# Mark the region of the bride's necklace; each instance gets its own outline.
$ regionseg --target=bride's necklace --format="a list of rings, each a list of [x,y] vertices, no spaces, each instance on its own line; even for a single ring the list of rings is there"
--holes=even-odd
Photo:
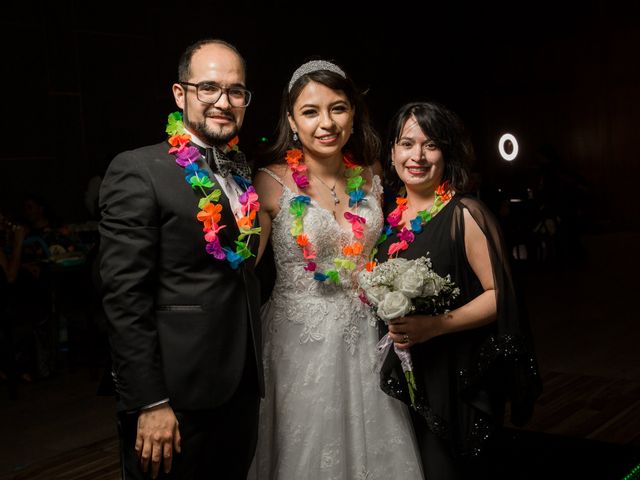
[[[199,201],[198,206],[200,210],[197,215],[197,220],[203,224],[204,238],[206,242],[205,251],[218,260],[226,260],[233,269],[237,269],[240,264],[248,258],[255,255],[249,249],[250,236],[254,234],[259,235],[262,228],[254,226],[257,212],[261,209],[256,191],[248,180],[239,176],[232,176],[245,191],[239,197],[243,216],[236,221],[240,232],[235,243],[235,249],[227,247],[222,247],[218,233],[227,226],[220,223],[221,217],[222,205],[217,203],[222,192],[219,188],[213,189],[216,185],[208,176],[207,172],[199,168],[197,161],[203,157],[198,148],[189,145],[191,138],[183,123],[181,112],[175,112],[169,115],[166,131],[170,136],[168,141],[171,146],[168,152],[176,155],[176,163],[185,170],[187,183],[195,190],[200,190],[202,197]],[[228,149],[238,150],[237,144],[238,140],[237,136],[226,145]]]
[[[334,204],[334,208],[340,203],[340,199],[339,199],[335,190],[335,189],[337,185],[337,178],[335,181],[333,186],[331,187],[326,183],[317,175],[313,173],[311,173],[314,177],[322,183],[329,191],[332,196],[332,197]],[[335,217],[335,209],[333,212]]]
[[[335,268],[328,269],[323,272],[317,271],[317,265],[314,261],[317,255],[316,251],[308,235],[304,230],[304,216],[312,199],[307,195],[296,195],[290,202],[289,211],[293,218],[290,232],[302,250],[303,256],[307,263],[304,269],[313,273],[314,279],[320,282],[328,280],[337,284],[341,282],[339,270],[352,271],[356,268],[356,261],[363,251],[363,245],[359,240],[363,238],[366,219],[358,214],[358,209],[361,203],[365,201],[365,193],[363,188],[365,181],[361,174],[363,168],[353,162],[351,157],[348,153],[343,155],[344,171],[347,186],[346,192],[349,196],[349,205],[350,211],[345,212],[344,216],[351,225],[352,241],[342,249],[342,257],[337,257],[333,260]],[[292,177],[299,190],[305,190],[309,185],[309,180],[307,176],[308,169],[303,160],[303,152],[299,149],[292,149],[287,151],[285,159],[292,173]],[[334,204],[339,203],[339,199],[334,195]],[[372,264],[368,261],[367,268],[372,268]],[[325,184],[334,193],[335,185],[332,189]],[[316,176],[323,184],[323,181]]]
[[[435,199],[431,208],[418,211],[416,217],[409,221],[411,228],[403,227],[397,234],[399,240],[390,245],[387,254],[389,258],[398,255],[400,251],[408,250],[409,244],[415,240],[415,236],[423,231],[424,225],[431,221],[436,214],[441,211],[455,193],[450,189],[449,182],[445,181],[437,187],[434,193]],[[401,221],[403,212],[408,209],[408,201],[405,196],[399,195],[396,199],[396,207],[387,217],[387,223],[377,244],[384,242],[393,232],[393,228],[397,228]]]

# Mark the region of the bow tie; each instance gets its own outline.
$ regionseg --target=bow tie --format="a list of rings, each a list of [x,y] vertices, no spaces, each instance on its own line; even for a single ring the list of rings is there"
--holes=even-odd
[[[251,175],[251,171],[244,154],[240,151],[236,151],[232,161],[224,153],[217,148],[207,147],[205,151],[205,158],[211,169],[217,172],[224,177],[228,176],[229,174],[238,175],[247,179],[250,179]]]

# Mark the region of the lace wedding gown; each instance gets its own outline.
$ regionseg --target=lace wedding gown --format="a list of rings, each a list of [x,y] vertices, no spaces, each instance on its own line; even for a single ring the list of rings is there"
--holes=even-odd
[[[374,317],[357,296],[354,280],[341,273],[341,285],[328,282],[321,283],[313,279],[313,274],[304,270],[305,262],[300,249],[290,232],[292,218],[288,210],[290,199],[299,194],[284,186],[280,209],[272,224],[272,240],[277,277],[271,298],[263,308],[264,357],[266,396],[261,405],[258,445],[250,477],[262,480],[330,480],[363,480],[422,479],[420,457],[415,443],[408,411],[402,403],[385,395],[379,387],[379,376],[376,370],[376,344],[378,340]],[[332,213],[320,207],[313,200],[304,217],[304,229],[317,250],[318,272],[333,268],[333,258],[341,256],[341,248],[351,242],[351,234],[338,224]],[[383,220],[379,202],[382,189],[377,175],[364,207],[357,212],[366,218],[364,252],[369,252],[379,236]],[[364,257],[359,259],[360,267],[367,261]],[[263,170],[281,183],[271,171]]]

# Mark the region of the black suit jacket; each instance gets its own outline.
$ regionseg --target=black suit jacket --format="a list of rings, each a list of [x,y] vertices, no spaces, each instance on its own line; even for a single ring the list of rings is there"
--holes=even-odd
[[[168,154],[169,144],[163,143],[122,153],[113,160],[105,176],[100,193],[100,206],[102,211],[100,265],[103,288],[103,304],[109,321],[114,373],[120,410],[133,410],[169,397],[173,409],[203,409],[216,407],[228,400],[238,387],[247,360],[256,362],[258,377],[257,392],[264,392],[259,317],[260,295],[259,283],[253,271],[255,256],[248,259],[236,270],[206,253],[202,223],[197,220],[199,193],[187,184],[183,169],[176,164],[174,155]],[[233,247],[239,231],[224,191],[219,201],[223,206],[221,223],[228,226],[220,232],[222,245]],[[258,242],[254,235],[251,242],[252,251],[256,252]]]

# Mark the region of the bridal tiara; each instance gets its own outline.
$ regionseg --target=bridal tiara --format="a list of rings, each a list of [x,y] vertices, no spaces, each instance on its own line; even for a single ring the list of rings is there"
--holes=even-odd
[[[288,89],[289,93],[296,81],[302,76],[316,71],[327,70],[335,73],[346,79],[346,74],[342,69],[333,63],[323,60],[312,60],[298,67],[294,72],[289,83]]]

